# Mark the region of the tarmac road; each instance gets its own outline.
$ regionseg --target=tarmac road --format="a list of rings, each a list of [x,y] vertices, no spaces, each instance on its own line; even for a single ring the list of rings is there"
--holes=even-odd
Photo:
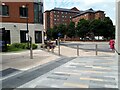
[[[109,46],[108,42],[73,42],[75,43],[68,42],[64,42],[66,43],[61,43],[61,45],[67,46],[73,48],[77,48],[77,45],[79,45],[79,49],[83,50],[94,51],[95,51],[96,47],[95,46],[97,43],[98,51],[107,52],[112,52],[112,51],[109,47]]]

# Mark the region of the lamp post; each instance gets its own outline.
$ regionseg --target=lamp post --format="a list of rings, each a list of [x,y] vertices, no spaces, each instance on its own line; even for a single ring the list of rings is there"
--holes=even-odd
[[[26,14],[26,23],[27,28],[26,39],[28,43],[28,49],[29,47],[29,36],[28,32],[29,34],[28,25],[28,11],[27,7],[28,9],[28,4],[24,5],[22,5],[22,8],[26,9],[26,13],[23,11],[23,14]]]
[[[33,58],[32,45],[32,38],[33,37],[29,36],[28,23],[28,4],[24,5],[21,7],[26,8],[26,21],[27,29],[26,38],[28,46],[28,47],[30,50],[30,59],[34,59]],[[30,37],[30,41],[29,39]],[[30,46],[29,44],[30,42]],[[25,13],[24,12],[24,14],[25,14]]]

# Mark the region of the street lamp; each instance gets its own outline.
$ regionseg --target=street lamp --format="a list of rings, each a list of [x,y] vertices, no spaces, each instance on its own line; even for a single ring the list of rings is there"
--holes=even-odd
[[[26,12],[24,13],[24,10],[23,13],[25,14],[26,14],[26,24],[27,28],[26,39],[28,43],[28,49],[29,47],[29,36],[28,32],[29,34],[28,25],[28,4],[24,5],[22,5],[22,8],[26,9]]]
[[[25,14],[26,14],[26,23],[27,27],[26,40],[28,40],[28,48],[30,48],[30,59],[34,59],[33,58],[32,45],[32,38],[33,37],[29,36],[28,32],[29,34],[28,25],[28,4],[24,5],[21,5],[23,6],[21,7],[26,9],[26,13],[22,12]],[[29,39],[30,37],[30,41]],[[30,46],[29,44],[30,42]]]

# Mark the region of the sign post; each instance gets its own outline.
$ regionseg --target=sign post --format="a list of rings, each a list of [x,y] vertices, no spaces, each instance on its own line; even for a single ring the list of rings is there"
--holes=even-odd
[[[58,54],[60,57],[60,39],[61,33],[58,33]]]

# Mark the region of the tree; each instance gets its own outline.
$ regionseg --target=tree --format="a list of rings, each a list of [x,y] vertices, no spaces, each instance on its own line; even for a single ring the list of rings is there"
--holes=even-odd
[[[67,28],[67,33],[66,31],[67,36],[71,38],[75,36],[75,23],[74,22],[70,22],[70,23]]]
[[[115,38],[115,28],[112,21],[109,17],[105,17],[104,21],[105,25],[105,28],[107,33],[105,33],[104,37],[108,39],[111,38]]]
[[[86,35],[89,31],[89,27],[88,29],[89,25],[89,21],[84,19],[80,19],[80,20],[77,25],[77,35],[82,38],[82,39],[86,37]]]
[[[64,37],[65,34],[66,36],[66,25],[62,24],[60,24],[57,28],[59,34],[60,32],[62,36],[60,37]]]

